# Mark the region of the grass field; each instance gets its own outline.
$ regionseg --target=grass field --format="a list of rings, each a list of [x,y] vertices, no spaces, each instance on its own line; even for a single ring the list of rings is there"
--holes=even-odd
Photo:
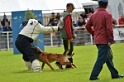
[[[39,73],[35,73],[32,71],[27,71],[23,61],[22,59],[22,55],[15,55],[14,56],[13,51],[0,51],[0,82],[90,82],[89,79],[90,74],[92,70],[92,68],[96,59],[97,55],[97,50],[95,45],[90,45],[86,46],[77,46],[73,47],[76,49],[74,51],[75,55],[73,56],[75,65],[78,67],[74,69],[66,69],[60,70],[53,62],[52,65],[55,69],[55,71],[52,71],[46,64],[43,72]],[[115,44],[111,46],[113,51],[114,57],[114,61],[113,61],[120,74],[124,74],[124,43],[118,43],[120,44]],[[122,79],[116,79],[112,80],[111,77],[109,70],[108,71],[106,64],[105,66],[104,64],[103,69],[99,76],[100,80],[98,81],[92,81],[95,82],[124,82],[124,78]],[[64,47],[57,47],[55,48],[46,48],[45,51],[50,52],[54,52],[61,53],[64,51],[63,48]]]

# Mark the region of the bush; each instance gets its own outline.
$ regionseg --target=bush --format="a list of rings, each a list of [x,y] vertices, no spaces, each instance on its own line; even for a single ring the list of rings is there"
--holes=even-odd
[[[36,16],[32,11],[28,10],[25,12],[25,20],[34,19],[38,18]]]

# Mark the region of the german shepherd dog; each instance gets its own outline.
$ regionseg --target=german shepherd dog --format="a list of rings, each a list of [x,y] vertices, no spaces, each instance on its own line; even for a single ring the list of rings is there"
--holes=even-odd
[[[41,69],[43,70],[45,63],[53,70],[55,69],[51,66],[51,64],[49,63],[56,61],[60,62],[61,65],[69,65],[73,68],[77,68],[74,64],[69,61],[68,58],[70,58],[75,54],[73,54],[70,56],[69,56],[62,54],[52,53],[44,52],[38,47],[36,47],[35,51],[36,49],[36,53],[38,57],[39,61],[43,62],[42,63]]]

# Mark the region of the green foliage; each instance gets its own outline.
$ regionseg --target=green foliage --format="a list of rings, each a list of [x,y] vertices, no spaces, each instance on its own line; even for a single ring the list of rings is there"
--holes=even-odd
[[[74,63],[77,67],[78,68],[70,69],[66,69],[60,70],[55,64],[55,62],[51,63],[55,69],[53,72],[46,64],[43,71],[44,72],[37,73],[33,73],[35,72],[26,70],[26,68],[23,60],[22,59],[22,55],[13,55],[13,51],[0,51],[0,81],[3,82],[92,82],[88,80],[91,73],[93,65],[94,65],[97,55],[97,49],[95,45],[90,45],[88,46],[76,46],[74,47],[74,51],[75,55],[73,56],[74,62]],[[114,62],[115,66],[118,70],[120,75],[124,73],[124,66],[123,68],[124,61],[124,56],[123,58],[124,53],[123,50],[124,44],[122,43],[118,44],[115,44],[111,46],[113,51],[114,58],[113,62]],[[100,79],[101,80],[96,82],[100,82],[124,82],[124,79],[116,79],[112,80],[111,77],[111,75],[106,65],[106,63],[103,67],[103,69],[99,76]],[[47,52],[58,53],[63,53],[63,47],[55,47],[53,48],[45,48],[46,53]],[[42,64],[41,62],[40,64]],[[95,82],[97,81],[93,81]]]
[[[30,10],[27,10],[25,13],[25,20],[34,19],[36,19],[37,18],[35,14]]]

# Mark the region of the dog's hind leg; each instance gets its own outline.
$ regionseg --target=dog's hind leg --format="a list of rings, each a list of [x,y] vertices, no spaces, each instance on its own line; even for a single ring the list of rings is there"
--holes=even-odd
[[[59,60],[57,61],[59,61],[61,65],[71,65],[71,63],[68,59],[66,60],[64,56],[63,58],[59,58]]]
[[[76,68],[77,68],[76,65],[75,66],[72,62],[72,66]]]
[[[61,65],[69,65],[73,68],[77,68],[73,63],[69,62],[60,62]]]
[[[41,69],[43,70],[45,63],[43,61],[42,64]]]
[[[61,63],[59,64],[64,65],[70,65],[73,69],[73,67],[77,68],[74,64],[69,61],[65,62],[64,61],[66,60],[62,59],[58,61]]]
[[[64,62],[64,60],[59,60],[60,64],[63,65],[68,65],[72,66],[71,62]]]

